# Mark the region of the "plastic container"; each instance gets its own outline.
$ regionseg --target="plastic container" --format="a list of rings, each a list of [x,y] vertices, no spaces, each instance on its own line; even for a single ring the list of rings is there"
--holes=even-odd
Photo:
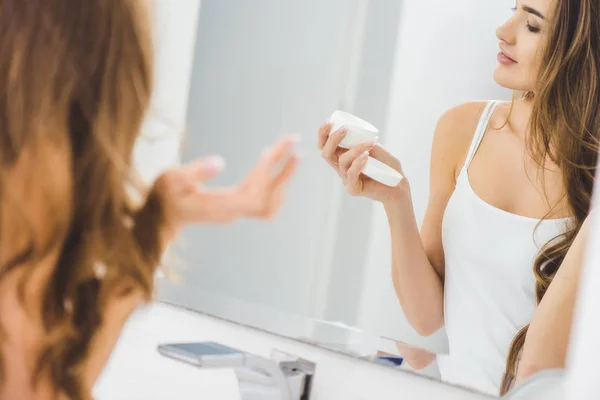
[[[329,120],[332,127],[330,132],[332,133],[343,127],[347,128],[347,133],[343,140],[341,141],[339,146],[346,149],[350,149],[360,144],[365,143],[371,140],[377,140],[379,133],[378,129],[369,123],[353,115],[343,111],[338,110],[333,113]]]
[[[347,129],[347,134],[340,143],[340,147],[347,149],[351,149],[358,145],[374,140],[378,140],[379,130],[371,124],[364,120],[349,113],[338,110],[332,114],[329,121],[332,126],[330,134],[338,130],[343,127]],[[394,187],[398,185],[403,178],[401,174],[394,169],[376,159],[369,157],[362,173],[370,178],[390,187]]]

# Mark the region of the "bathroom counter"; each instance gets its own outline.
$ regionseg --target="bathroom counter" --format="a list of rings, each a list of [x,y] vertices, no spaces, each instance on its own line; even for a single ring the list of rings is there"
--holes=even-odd
[[[169,332],[167,320],[163,325],[164,329],[150,324],[161,310],[160,306],[146,308],[135,313],[124,329],[108,364],[94,389],[94,397],[98,400],[163,400],[167,399],[180,400],[196,399],[239,400],[237,381],[233,370],[207,370],[196,368],[160,355],[156,349],[158,344],[168,341],[167,337],[174,336]],[[188,340],[210,340],[208,335],[195,335]]]
[[[204,370],[161,356],[156,349],[158,344],[172,342],[215,341],[268,358],[274,348],[316,362],[317,370],[314,380],[311,400],[380,400],[401,398],[414,400],[440,398],[447,400],[487,400],[488,396],[444,384],[438,381],[408,372],[401,372],[324,349],[319,348],[162,303],[156,302],[135,312],[125,327],[108,364],[94,389],[94,397],[99,400],[186,400],[190,399],[239,400],[238,387],[233,370]]]

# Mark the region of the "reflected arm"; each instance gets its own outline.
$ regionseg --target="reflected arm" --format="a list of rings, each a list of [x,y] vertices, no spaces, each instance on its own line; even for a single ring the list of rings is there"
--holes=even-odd
[[[588,236],[590,221],[589,216],[584,223],[536,311],[529,327],[517,373],[517,383],[545,369],[565,368],[566,359],[579,281],[584,255],[584,248]]]

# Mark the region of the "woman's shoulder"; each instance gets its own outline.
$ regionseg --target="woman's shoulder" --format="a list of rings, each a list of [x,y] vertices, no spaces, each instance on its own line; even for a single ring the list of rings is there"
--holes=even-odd
[[[480,119],[486,107],[491,101],[470,101],[451,108],[442,114],[437,124],[434,136],[432,153],[432,157],[441,157],[443,152],[445,158],[449,159],[448,164],[456,169],[463,162],[467,154],[471,144]]]
[[[492,102],[490,101],[469,101],[451,108],[444,112],[438,122],[438,127],[449,128],[458,133],[465,131],[470,133],[471,137],[486,106]],[[465,129],[467,128],[474,128],[472,129]]]
[[[450,151],[455,151],[461,154],[466,146],[467,149],[473,137],[479,120],[486,106],[490,102],[484,101],[471,101],[453,107],[443,113],[437,124],[434,137],[434,147],[436,143]]]
[[[444,112],[438,121],[434,140],[453,144],[452,148],[454,148],[460,151],[468,148],[472,140],[478,125],[480,119],[486,107],[492,101],[469,101],[451,108]],[[510,103],[501,102],[498,107],[504,109],[508,105],[510,108]]]

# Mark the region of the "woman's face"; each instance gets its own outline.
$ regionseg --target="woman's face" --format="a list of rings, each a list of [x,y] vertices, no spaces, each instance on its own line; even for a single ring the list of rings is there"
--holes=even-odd
[[[499,40],[500,50],[498,57],[498,65],[494,73],[494,79],[500,85],[509,89],[526,92],[534,90],[541,63],[543,43],[549,27],[552,7],[555,0],[517,0],[513,14],[510,19],[498,28],[496,33]]]

